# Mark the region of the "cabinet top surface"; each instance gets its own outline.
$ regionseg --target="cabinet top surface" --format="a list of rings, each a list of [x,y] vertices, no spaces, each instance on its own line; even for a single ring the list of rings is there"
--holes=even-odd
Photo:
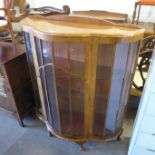
[[[89,17],[93,17],[95,18],[105,20],[103,19],[117,22],[122,22],[126,21],[128,16],[127,14],[119,13],[111,12],[107,11],[93,10],[85,10],[83,11],[73,11],[72,15],[80,16]]]
[[[28,17],[21,21],[21,25],[22,25],[24,31],[34,31],[41,32],[43,36],[44,35],[60,36],[73,37],[91,37],[89,36],[101,37],[126,38],[133,38],[139,36],[143,36],[144,31],[145,30],[134,25],[124,24],[118,24],[103,20],[93,18],[85,17],[62,15],[54,15],[52,16],[44,17],[38,16],[34,16]]]
[[[1,42],[0,43],[0,65],[6,64],[8,62],[16,58],[21,55],[22,55],[26,52],[25,45],[19,45],[17,44],[16,50],[14,49],[11,43]]]

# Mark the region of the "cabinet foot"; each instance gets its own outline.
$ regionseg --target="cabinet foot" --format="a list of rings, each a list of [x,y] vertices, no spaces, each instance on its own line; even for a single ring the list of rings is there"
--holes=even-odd
[[[86,149],[83,144],[80,144],[80,147],[81,151],[86,151]]]
[[[117,137],[117,141],[120,141],[121,139],[121,135]]]
[[[48,135],[49,137],[53,137],[53,134],[49,131],[48,130]]]
[[[81,141],[82,142],[77,142],[80,146],[81,151],[86,151],[86,148],[84,146],[85,142]]]
[[[117,141],[120,141],[121,140],[121,136],[123,132],[123,128],[117,138]]]
[[[19,124],[21,127],[25,127],[24,123],[21,119],[19,122]]]

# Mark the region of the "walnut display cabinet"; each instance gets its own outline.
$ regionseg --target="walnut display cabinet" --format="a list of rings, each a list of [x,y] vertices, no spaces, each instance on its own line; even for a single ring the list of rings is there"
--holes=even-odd
[[[42,107],[42,110],[45,118],[48,131],[57,137],[82,143],[88,140],[102,140],[104,141],[117,139],[120,135],[122,131],[123,118],[125,110],[127,106],[128,97],[133,76],[136,62],[138,55],[138,51],[140,43],[143,38],[144,30],[136,26],[130,25],[121,25],[97,19],[82,17],[75,17],[64,15],[59,16],[52,16],[45,18],[35,16],[24,19],[21,24],[24,31],[27,44],[28,54],[31,53],[34,66],[33,66]]]

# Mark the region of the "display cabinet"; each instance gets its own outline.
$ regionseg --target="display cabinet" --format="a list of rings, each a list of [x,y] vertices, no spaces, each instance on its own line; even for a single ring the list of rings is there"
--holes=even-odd
[[[123,118],[127,104],[131,84],[138,55],[138,50],[143,36],[144,30],[136,26],[130,25],[114,24],[110,22],[91,18],[62,15],[63,16],[50,16],[46,19],[39,16],[35,16],[24,19],[21,24],[25,34],[27,49],[27,53],[31,55],[33,72],[36,76],[35,85],[41,100],[42,110],[44,114],[47,130],[57,137],[82,143],[88,140],[101,140],[105,141],[110,140],[117,139],[120,135],[122,131]]]

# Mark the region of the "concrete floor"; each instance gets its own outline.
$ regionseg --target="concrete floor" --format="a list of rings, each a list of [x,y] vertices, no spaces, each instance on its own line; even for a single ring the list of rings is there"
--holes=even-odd
[[[137,98],[133,97],[130,100],[130,104],[124,125],[124,131],[122,136],[121,141],[107,142],[103,142],[97,143],[93,142],[89,142],[85,143],[86,151],[81,151],[80,146],[72,142],[69,142],[61,140],[57,138],[53,137],[52,138],[48,136],[47,131],[44,124],[36,118],[34,117],[27,117],[24,121],[27,127],[23,128],[19,127],[19,126],[16,120],[0,114],[0,155],[127,155],[128,147],[131,134],[131,132],[134,120],[138,103],[138,102]]]

